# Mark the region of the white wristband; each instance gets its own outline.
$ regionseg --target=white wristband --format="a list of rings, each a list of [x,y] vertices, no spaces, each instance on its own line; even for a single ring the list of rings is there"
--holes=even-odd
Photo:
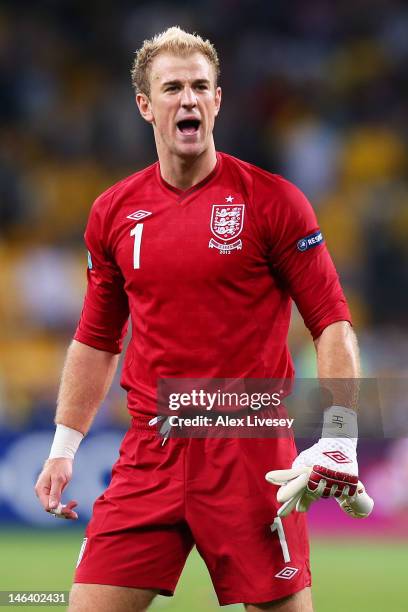
[[[53,443],[50,452],[49,459],[58,458],[65,458],[74,459],[75,454],[84,436],[81,432],[61,424],[57,424]]]
[[[322,438],[342,438],[357,439],[358,435],[357,413],[354,410],[340,406],[332,406],[325,410],[322,431]]]

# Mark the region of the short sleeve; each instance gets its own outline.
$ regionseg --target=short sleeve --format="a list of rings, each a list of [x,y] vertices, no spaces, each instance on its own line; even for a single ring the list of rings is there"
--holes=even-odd
[[[276,195],[269,219],[270,243],[269,257],[272,268],[289,291],[314,339],[320,336],[326,326],[343,319],[351,323],[351,315],[334,265],[327,248],[312,207],[302,192],[296,186],[279,177]]]
[[[124,279],[120,270],[109,254],[104,238],[104,226],[103,221],[106,208],[106,202],[101,195],[95,202],[91,210],[85,233],[85,241],[88,251],[87,288],[81,315],[74,337],[78,341],[100,350],[115,353],[121,352],[128,325],[129,311],[128,300],[124,287]]]

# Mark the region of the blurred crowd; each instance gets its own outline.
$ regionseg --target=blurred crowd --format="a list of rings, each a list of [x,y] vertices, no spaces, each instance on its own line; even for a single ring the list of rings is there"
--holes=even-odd
[[[130,83],[130,69],[134,53],[144,39],[174,24],[211,38],[220,53],[224,101],[216,132],[217,148],[290,178],[302,189],[313,203],[348,297],[361,344],[365,376],[403,376],[408,371],[408,91],[406,73],[408,62],[408,5],[401,0],[291,1],[245,0],[133,1],[86,3],[65,0],[7,1],[0,4],[0,423],[50,422],[64,353],[79,316],[85,283],[86,255],[82,237],[90,205],[97,195],[117,180],[156,160],[151,129],[138,116]],[[314,376],[313,346],[295,312],[291,340],[299,376]],[[105,422],[125,420],[124,397],[116,381],[100,417]]]

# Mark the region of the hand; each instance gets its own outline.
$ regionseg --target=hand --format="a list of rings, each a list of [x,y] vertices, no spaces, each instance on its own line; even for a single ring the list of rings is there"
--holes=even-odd
[[[284,502],[284,506],[279,509],[279,515],[286,516],[295,506],[298,511],[304,512],[308,510],[312,502],[320,498],[334,495],[338,496],[343,492],[350,495],[355,493],[358,480],[358,467],[356,453],[357,439],[343,437],[339,438],[324,437],[309,448],[300,453],[293,462],[291,470],[269,472],[265,478],[270,482],[281,485],[277,495],[278,502]],[[347,474],[352,476],[348,479],[342,478]],[[324,471],[325,481],[322,477],[322,470]],[[345,489],[347,483],[349,489]]]
[[[366,493],[364,487],[357,477],[343,472],[334,471],[322,466],[316,465],[312,467],[301,466],[286,470],[276,470],[266,474],[267,481],[280,487],[277,493],[277,501],[283,504],[278,511],[278,517],[285,517],[296,507],[296,511],[303,512],[308,510],[312,502],[323,497],[329,497],[334,496],[338,502],[342,510],[354,518],[364,518],[370,514],[375,503]]]
[[[356,452],[356,440],[347,438],[328,438],[326,437],[321,439],[311,447],[303,451],[297,456],[292,465],[292,468],[303,467],[310,467],[317,465],[327,468],[331,470],[358,476],[358,466]]]
[[[71,500],[67,505],[62,505],[61,500],[62,493],[72,477],[72,468],[73,460],[64,458],[56,458],[47,460],[35,486],[35,491],[45,511],[54,515],[55,517],[76,520],[79,515],[73,510],[77,505],[77,501]]]

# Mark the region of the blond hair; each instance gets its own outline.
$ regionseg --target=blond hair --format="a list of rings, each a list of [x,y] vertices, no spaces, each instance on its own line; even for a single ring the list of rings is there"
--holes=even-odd
[[[214,46],[209,40],[205,40],[197,34],[193,34],[186,32],[176,25],[157,35],[150,39],[144,41],[143,45],[136,53],[131,72],[132,84],[137,93],[142,93],[148,96],[150,95],[150,69],[152,61],[160,52],[167,52],[184,57],[196,52],[202,53],[213,67],[215,75],[215,85],[217,82],[220,71],[218,55]]]

